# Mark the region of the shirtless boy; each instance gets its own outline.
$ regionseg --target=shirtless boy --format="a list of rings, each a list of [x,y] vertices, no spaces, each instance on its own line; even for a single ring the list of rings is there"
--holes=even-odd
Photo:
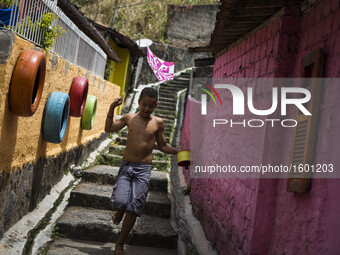
[[[164,121],[160,118],[153,115],[152,114],[157,105],[157,91],[152,88],[144,88],[141,93],[138,101],[140,109],[138,113],[128,113],[124,115],[118,120],[113,122],[114,109],[122,103],[123,97],[116,98],[110,106],[106,119],[105,128],[105,132],[116,132],[127,126],[128,132],[126,148],[123,155],[122,162],[115,185],[114,185],[111,199],[114,209],[112,219],[114,223],[118,225],[122,219],[125,212],[125,216],[120,235],[116,243],[115,252],[116,255],[125,254],[123,248],[125,242],[129,234],[135,223],[137,216],[141,216],[146,200],[151,173],[152,153],[155,141],[157,141],[158,149],[165,153],[172,154],[176,154],[179,150],[167,144],[164,134]]]

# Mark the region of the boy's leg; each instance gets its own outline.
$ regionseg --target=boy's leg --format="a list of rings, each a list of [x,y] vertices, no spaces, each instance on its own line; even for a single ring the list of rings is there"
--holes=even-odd
[[[112,194],[111,199],[110,199],[114,208],[114,213],[113,211],[112,219],[114,224],[118,225],[122,219],[125,212],[126,206],[127,205],[130,194],[130,177],[128,171],[129,166],[123,165],[122,165],[119,172],[115,185],[114,185]]]
[[[121,232],[118,239],[116,243],[116,247],[115,251],[116,255],[125,254],[123,250],[123,246],[127,238],[135,223],[137,216],[140,216],[144,208],[145,203],[148,192],[148,185],[150,180],[151,174],[151,164],[146,164],[142,165],[138,165],[136,169],[132,168],[133,170],[132,174],[134,178],[131,179],[131,184],[129,197],[125,216],[122,227]]]
[[[117,209],[118,210],[114,210],[112,217],[112,219],[114,224],[119,225],[119,224],[122,219],[125,212],[125,210],[121,210]]]
[[[116,243],[115,252],[116,255],[118,255],[125,254],[123,250],[123,247],[128,236],[135,223],[137,215],[131,212],[127,211],[126,212],[122,227],[119,237]]]

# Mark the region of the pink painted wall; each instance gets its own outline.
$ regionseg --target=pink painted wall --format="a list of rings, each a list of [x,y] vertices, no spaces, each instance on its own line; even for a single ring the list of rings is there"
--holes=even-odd
[[[246,254],[335,254],[340,251],[340,218],[340,204],[337,200],[340,189],[340,180],[320,179],[313,179],[310,191],[306,194],[295,195],[286,191],[286,179],[206,179],[190,178],[189,171],[185,171],[186,177],[191,187],[190,195],[195,216],[200,220],[208,238],[221,254],[236,254],[241,251]],[[340,77],[340,63],[337,59],[340,54],[340,12],[338,0],[324,0],[307,12],[300,16],[294,8],[286,8],[282,17],[278,17],[251,35],[244,41],[232,48],[216,59],[214,66],[214,78],[243,77],[299,77],[301,58],[317,47],[323,47],[325,54],[325,77]],[[218,158],[225,157],[235,161],[245,159],[238,155],[248,155],[247,164],[258,163],[289,163],[292,134],[290,130],[264,128],[256,133],[247,130],[236,134],[225,129],[215,130],[213,134],[210,128],[195,122],[195,114],[200,115],[200,104],[187,102],[191,109],[187,109],[181,136],[181,145],[188,145],[191,135],[198,130],[190,127],[190,118],[192,127],[199,127],[200,135],[209,141],[214,136],[220,137],[219,149],[215,144],[203,143],[202,148],[196,148],[204,151],[208,159],[213,162]],[[337,131],[340,123],[338,97],[340,90],[335,87],[325,89],[321,100],[319,120],[321,124],[318,130],[316,161],[340,163],[337,154],[340,135]],[[272,101],[265,94],[271,90],[271,86],[260,88],[256,98],[260,105],[266,105]],[[213,112],[217,110],[211,101],[208,105],[208,113]],[[230,100],[227,94],[220,93],[223,102]],[[248,141],[248,146],[244,146],[244,141]],[[221,153],[216,156],[216,150]]]
[[[313,179],[310,190],[307,194],[295,195],[285,191],[286,179],[278,179],[276,192],[275,219],[270,247],[270,253],[275,255],[279,251],[286,254],[339,254],[340,248],[340,204],[338,198],[340,183],[339,179]],[[295,64],[294,63],[293,75],[298,78],[300,71],[300,59],[317,47],[322,47],[325,55],[324,77],[340,77],[340,16],[339,1],[333,0],[324,0],[302,17]],[[315,162],[332,162],[336,164],[339,162],[339,153],[338,143],[340,136],[338,131],[340,122],[338,100],[340,93],[338,86],[324,88],[321,101]]]

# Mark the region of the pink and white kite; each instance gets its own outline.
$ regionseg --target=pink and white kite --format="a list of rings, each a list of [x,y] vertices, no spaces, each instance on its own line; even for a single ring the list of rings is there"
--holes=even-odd
[[[147,47],[147,60],[151,68],[155,74],[157,76],[158,80],[163,81],[168,80],[172,80],[174,75],[174,62],[167,62],[159,58]]]

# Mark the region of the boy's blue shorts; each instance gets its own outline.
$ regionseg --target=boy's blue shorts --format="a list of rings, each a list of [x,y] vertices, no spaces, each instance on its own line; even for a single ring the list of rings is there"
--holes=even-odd
[[[120,167],[116,182],[113,187],[113,191],[112,193],[111,200],[114,210],[126,210],[134,213],[138,216],[141,216],[142,212],[144,209],[149,188],[149,184],[151,176],[152,164],[140,163],[135,163],[131,162],[123,161]]]

